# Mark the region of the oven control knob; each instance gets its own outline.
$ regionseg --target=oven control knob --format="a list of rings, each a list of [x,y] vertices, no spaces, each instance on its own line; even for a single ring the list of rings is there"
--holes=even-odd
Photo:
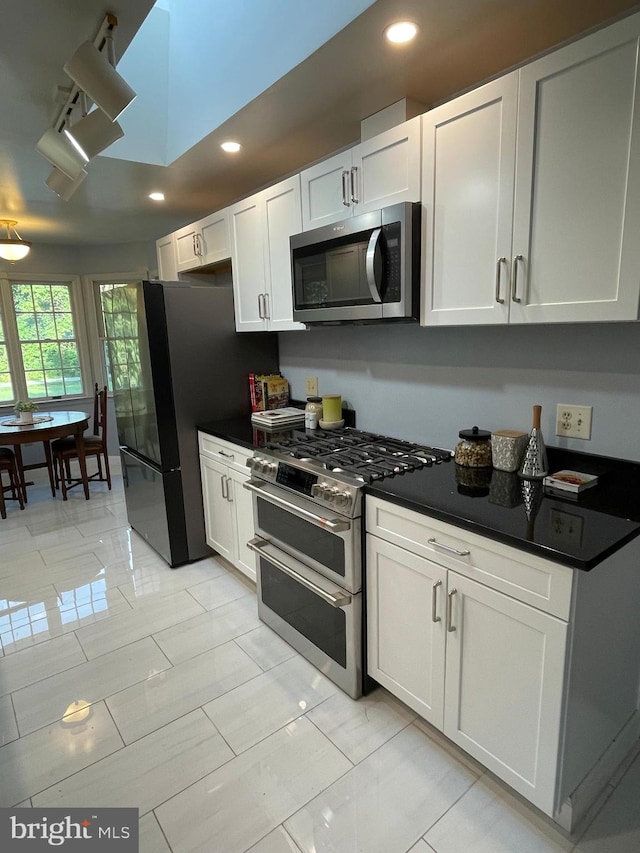
[[[312,497],[327,499],[327,490],[328,488],[326,483],[319,483],[312,486],[311,493]]]
[[[335,498],[335,504],[340,507],[344,507],[348,506],[351,502],[351,496],[348,491],[338,492]]]
[[[277,463],[271,462],[267,464],[267,473],[272,476],[276,476],[277,474],[278,467]]]

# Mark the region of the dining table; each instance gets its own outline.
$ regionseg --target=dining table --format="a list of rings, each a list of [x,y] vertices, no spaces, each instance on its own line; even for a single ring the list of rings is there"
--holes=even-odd
[[[89,490],[83,433],[87,427],[90,416],[83,412],[73,411],[34,412],[33,423],[21,423],[19,416],[0,418],[0,447],[9,445],[14,449],[24,502],[27,502],[25,470],[47,466],[52,494],[56,496],[56,481],[51,446],[51,442],[55,439],[71,435],[75,436],[80,472],[84,488],[85,498],[89,501]],[[42,442],[45,455],[45,462],[23,466],[21,445]]]

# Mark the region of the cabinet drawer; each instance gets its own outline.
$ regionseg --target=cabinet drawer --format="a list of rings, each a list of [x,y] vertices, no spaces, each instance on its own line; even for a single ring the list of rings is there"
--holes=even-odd
[[[246,465],[246,461],[252,454],[251,450],[217,437],[212,436],[206,433],[198,432],[199,453],[209,458],[218,460],[230,468],[243,473],[249,473],[249,469]]]
[[[366,499],[366,528],[367,532],[456,571],[485,585],[567,621],[570,617],[573,570],[484,537],[466,531],[417,512],[377,498]]]

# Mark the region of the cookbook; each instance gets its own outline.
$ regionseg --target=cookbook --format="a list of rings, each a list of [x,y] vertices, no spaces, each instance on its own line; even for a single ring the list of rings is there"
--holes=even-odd
[[[576,471],[565,469],[546,476],[543,481],[544,486],[553,489],[577,493],[596,485],[598,481],[598,476]]]

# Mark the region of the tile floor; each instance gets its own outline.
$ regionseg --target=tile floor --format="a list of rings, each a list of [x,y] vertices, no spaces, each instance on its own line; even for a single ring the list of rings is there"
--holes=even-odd
[[[578,837],[569,837],[449,744],[382,688],[354,703],[258,621],[253,586],[221,559],[212,558],[172,571],[127,525],[121,480],[116,476],[112,493],[95,483],[89,503],[76,489],[67,503],[52,499],[45,484],[32,485],[24,512],[9,501],[7,519],[0,522],[0,806],[134,806],[140,809],[141,853],[243,853],[513,853],[638,853],[640,846],[640,757],[608,791],[604,805]],[[90,717],[75,723],[62,718],[79,700],[90,703]]]

